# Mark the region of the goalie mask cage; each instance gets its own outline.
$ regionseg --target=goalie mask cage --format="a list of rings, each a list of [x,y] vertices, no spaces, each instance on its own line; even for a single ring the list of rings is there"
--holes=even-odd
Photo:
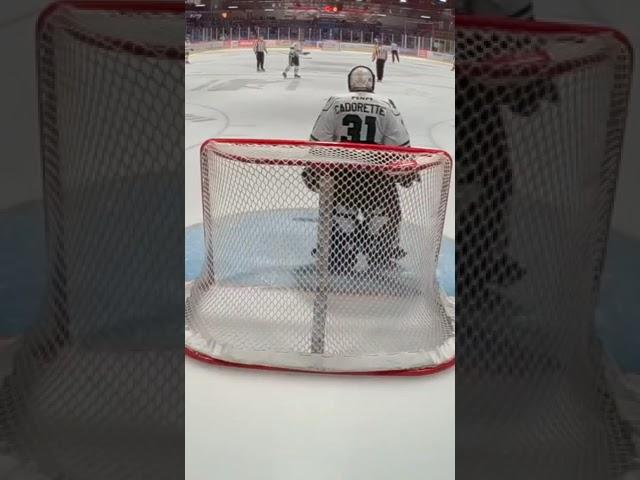
[[[182,280],[167,273],[182,271],[183,226],[165,220],[183,216],[184,100],[184,3],[125,1],[115,2],[80,1],[55,3],[39,16],[36,35],[42,163],[47,252],[47,296],[42,315],[32,330],[26,333],[16,354],[12,372],[0,388],[0,448],[30,464],[34,461],[48,478],[87,478],[102,479],[177,478],[184,474],[184,465],[174,466],[176,440],[182,441],[184,403],[182,381],[184,369],[181,336],[183,302],[171,303],[171,293],[182,287]],[[155,464],[150,463],[148,437],[139,438],[137,431],[153,431]]]
[[[436,272],[452,164],[446,152],[425,149],[296,141],[219,139],[206,141],[201,148],[201,168],[206,260],[200,277],[192,284],[186,304],[186,351],[193,357],[216,363],[335,373],[384,373],[426,374],[436,372],[454,363],[454,337],[453,314],[436,283]]]
[[[605,374],[604,357],[595,335],[594,318],[621,156],[632,70],[632,54],[629,44],[619,32],[597,27],[462,17],[456,18],[456,244],[457,370],[457,443],[459,454],[478,459],[473,470],[458,472],[469,477],[537,479],[547,477],[593,479],[616,478],[630,463],[634,449],[629,430],[611,393],[615,388]]]

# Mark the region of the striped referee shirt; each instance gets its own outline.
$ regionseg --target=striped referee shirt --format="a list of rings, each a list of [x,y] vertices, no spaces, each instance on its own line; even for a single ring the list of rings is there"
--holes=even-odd
[[[377,46],[374,51],[373,58],[377,60],[377,59],[386,60],[388,56],[388,49],[384,46]]]
[[[265,53],[267,52],[266,45],[266,43],[262,40],[257,40],[255,44],[254,45],[254,52],[259,53],[257,52]]]

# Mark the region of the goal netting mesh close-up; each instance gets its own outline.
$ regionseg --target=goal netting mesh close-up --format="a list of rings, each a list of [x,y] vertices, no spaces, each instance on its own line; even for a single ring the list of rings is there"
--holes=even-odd
[[[36,42],[44,208],[46,223],[47,291],[40,317],[19,340],[9,375],[3,379],[0,394],[0,457],[16,462],[6,478],[107,479],[180,478],[185,470],[176,446],[184,442],[184,353],[182,339],[183,302],[171,303],[171,292],[181,292],[183,260],[177,253],[183,251],[184,233],[181,223],[168,221],[183,216],[184,106],[184,4],[164,2],[85,2],[60,2],[47,9],[38,20]],[[37,296],[37,292],[25,292],[25,301],[41,302]]]
[[[206,259],[201,275],[192,285],[186,305],[186,341],[189,352],[197,357],[249,365],[329,372],[355,372],[439,369],[452,363],[454,354],[453,312],[437,283],[436,273],[451,173],[451,160],[444,151],[356,144],[325,144],[317,142],[219,139],[206,142],[201,149],[201,169]]]
[[[606,373],[604,356],[595,332],[595,312],[620,163],[632,68],[632,54],[626,40],[618,32],[594,27],[458,17],[456,28],[456,222],[457,392],[457,454],[467,456],[474,468],[460,474],[508,478],[508,472],[519,471],[518,479],[544,478],[546,473],[565,474],[551,478],[605,479],[628,468],[634,455],[631,429],[613,399],[614,382]],[[474,442],[478,438],[491,438],[491,444]]]

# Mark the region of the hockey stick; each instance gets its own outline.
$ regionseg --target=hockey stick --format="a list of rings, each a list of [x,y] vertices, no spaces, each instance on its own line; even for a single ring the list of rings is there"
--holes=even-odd
[[[314,59],[310,56],[311,54],[311,52],[303,52],[302,56],[303,55],[305,55],[305,60],[310,60]],[[279,51],[278,54],[281,54],[288,55],[288,52],[283,52]]]

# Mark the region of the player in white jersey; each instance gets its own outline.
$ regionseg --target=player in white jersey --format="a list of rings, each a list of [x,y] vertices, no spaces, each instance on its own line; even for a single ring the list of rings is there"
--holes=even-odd
[[[420,179],[414,174],[391,174],[383,171],[346,170],[332,172],[333,182],[333,224],[329,260],[330,269],[334,272],[343,273],[350,271],[356,265],[358,252],[365,255],[371,269],[387,269],[394,266],[394,261],[406,255],[399,245],[399,229],[401,213],[397,183],[407,188]],[[348,75],[349,93],[330,98],[322,110],[309,137],[312,141],[361,143],[400,146],[409,146],[410,139],[400,113],[393,102],[389,99],[374,93],[375,79],[373,72],[366,66],[356,66]],[[305,184],[311,189],[318,192],[321,173],[316,169],[308,168],[302,173]]]
[[[300,55],[303,54],[302,50],[298,45],[298,43],[294,43],[289,49],[288,58],[288,63],[285,69],[282,74],[284,78],[287,78],[287,74],[292,66],[294,69],[294,78],[301,78],[299,74],[300,59]]]
[[[400,114],[392,100],[386,97],[374,93],[375,81],[372,70],[364,66],[358,66],[351,70],[348,77],[349,93],[331,97],[325,105],[316,122],[311,135],[311,140],[318,141],[336,141],[404,146],[408,146],[410,142],[409,136]]]
[[[397,43],[393,42],[392,41],[391,46],[392,60],[394,64],[396,61],[400,62],[399,53],[399,48]]]

